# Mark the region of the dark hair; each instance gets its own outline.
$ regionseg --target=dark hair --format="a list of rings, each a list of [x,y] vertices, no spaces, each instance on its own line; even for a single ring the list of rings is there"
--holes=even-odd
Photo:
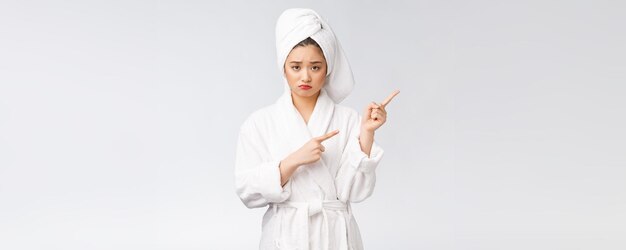
[[[321,50],[323,50],[322,49],[318,43],[310,37],[308,37],[297,44],[291,49],[301,46],[303,47],[309,45],[313,45],[317,47]]]

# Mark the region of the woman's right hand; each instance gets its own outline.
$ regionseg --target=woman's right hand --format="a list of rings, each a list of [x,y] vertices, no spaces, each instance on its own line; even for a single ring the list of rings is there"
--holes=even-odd
[[[339,133],[339,129],[331,132],[321,136],[313,138],[306,143],[299,149],[291,154],[281,161],[279,166],[281,174],[281,185],[284,185],[296,169],[301,165],[313,163],[321,159],[321,155],[325,150],[324,146],[320,143],[334,136]]]
[[[325,150],[324,146],[320,143],[334,136],[340,132],[336,130],[321,136],[313,138],[306,143],[299,149],[288,156],[289,160],[294,163],[298,165],[302,165],[306,164],[313,163],[321,159],[321,155]]]

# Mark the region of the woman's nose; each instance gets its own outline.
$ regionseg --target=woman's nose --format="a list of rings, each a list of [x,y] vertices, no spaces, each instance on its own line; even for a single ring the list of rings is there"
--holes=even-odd
[[[304,70],[303,73],[302,81],[305,82],[309,82],[311,81],[310,72],[309,74],[308,70]]]

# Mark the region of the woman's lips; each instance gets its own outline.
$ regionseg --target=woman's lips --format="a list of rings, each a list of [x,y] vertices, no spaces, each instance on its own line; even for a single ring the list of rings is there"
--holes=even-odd
[[[312,86],[306,85],[300,85],[297,87],[301,88],[299,89],[308,90],[312,88]]]

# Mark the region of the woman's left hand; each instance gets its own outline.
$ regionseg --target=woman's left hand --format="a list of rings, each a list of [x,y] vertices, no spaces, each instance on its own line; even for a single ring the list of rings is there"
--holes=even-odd
[[[374,102],[370,103],[366,108],[362,119],[361,130],[372,133],[380,127],[386,122],[387,114],[385,107],[400,91],[396,90],[383,101],[382,103],[378,104]]]

